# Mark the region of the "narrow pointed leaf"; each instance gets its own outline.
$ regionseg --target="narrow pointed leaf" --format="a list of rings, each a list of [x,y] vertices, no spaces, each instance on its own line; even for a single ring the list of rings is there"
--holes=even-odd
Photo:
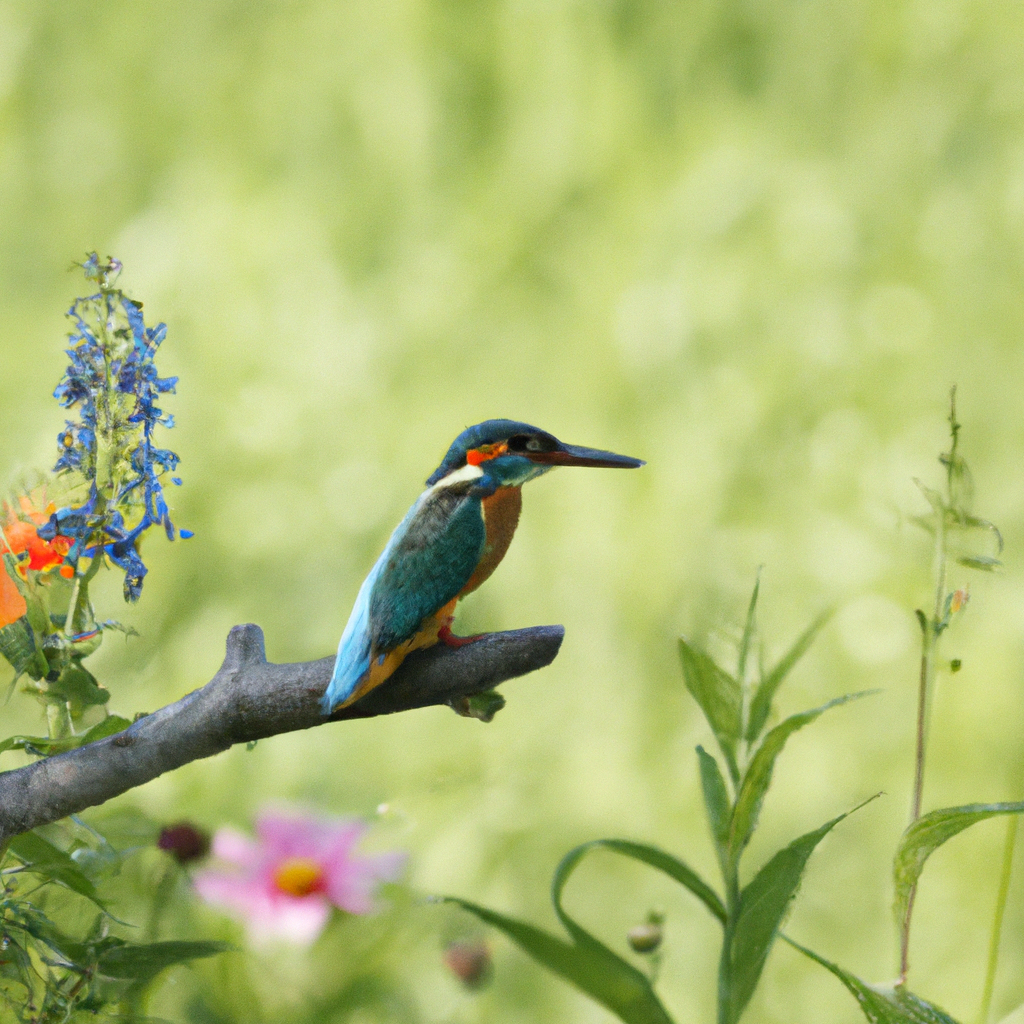
[[[14,928],[22,931],[43,943],[70,965],[85,966],[89,958],[89,951],[86,944],[66,935],[42,913],[26,903],[22,903],[15,914],[5,918],[4,927],[8,929]]]
[[[827,710],[859,698],[872,690],[839,697],[818,708],[790,716],[766,734],[746,770],[738,793],[730,827],[729,846],[731,860],[735,865],[755,829],[761,806],[770,784],[775,762],[791,734],[812,722]]]
[[[654,993],[647,977],[591,937],[583,945],[567,942],[529,924],[455,897],[446,897],[444,901],[455,903],[503,932],[538,962],[574,985],[628,1024],[674,1024]]]
[[[655,847],[620,839],[599,839],[584,844],[570,851],[559,864],[554,877],[552,897],[560,917],[563,912],[561,908],[561,893],[571,873],[586,854],[595,848],[604,848],[639,861],[662,872],[681,884],[702,901],[710,912],[724,925],[726,918],[725,906],[718,895],[698,874],[677,858]],[[573,928],[566,924],[571,934]]]
[[[725,781],[716,759],[699,746],[695,749],[698,755],[703,795],[711,832],[717,855],[724,875],[728,872],[730,819],[732,810]]]
[[[960,565],[982,571],[993,571],[1001,567],[1003,563],[999,559],[988,556],[963,556],[956,559]]]
[[[987,520],[971,515],[963,516],[963,524],[968,527],[992,532],[995,536],[997,544],[997,553],[1002,553],[1004,546],[1004,541],[1001,532],[995,524]]]
[[[166,941],[146,944],[116,946],[103,952],[98,959],[97,971],[106,977],[138,981],[148,981],[167,968],[180,963],[211,956],[233,949],[228,943],[212,941]]]
[[[958,1024],[955,1020],[939,1008],[921,999],[902,987],[870,985],[786,936],[781,936],[791,945],[822,966],[840,980],[855,998],[870,1024]]]
[[[769,673],[761,681],[752,699],[745,738],[750,742],[755,741],[762,731],[770,713],[773,699],[779,687],[789,673],[810,647],[819,632],[831,617],[833,611],[829,610],[820,615],[797,639],[792,646]]]
[[[760,576],[760,569],[759,569],[749,605],[743,634],[741,639],[736,677],[741,686],[745,680],[746,668],[751,643],[754,635],[756,616],[756,608],[759,594]]]
[[[93,883],[68,854],[54,846],[35,832],[30,831],[11,838],[9,850],[24,865],[26,870],[43,878],[56,880],[89,899],[99,907],[105,907],[98,897]]]
[[[124,730],[131,724],[129,720],[116,715],[109,715],[84,733],[58,738],[25,736],[19,735],[10,737],[0,743],[0,752],[11,749],[20,749],[37,756],[50,756],[68,751]]]
[[[941,515],[947,511],[947,507],[943,495],[937,490],[927,486],[919,478],[914,478],[914,482],[918,487],[934,511]]]
[[[979,821],[1001,814],[1014,814],[1024,812],[1024,801],[1011,803],[977,804],[936,810],[924,815],[906,829],[898,846],[893,865],[895,897],[894,910],[898,927],[904,921],[911,891],[917,883],[925,863],[932,852],[949,839]]]
[[[724,989],[726,994],[727,1020],[732,1024],[738,1020],[755,989],[769,952],[790,902],[798,890],[807,861],[818,844],[851,811],[838,816],[817,829],[800,837],[778,852],[764,865],[741,893],[740,905],[727,954],[723,959]]]
[[[685,684],[703,712],[716,737],[729,765],[731,776],[737,777],[735,750],[741,733],[741,687],[737,680],[716,665],[710,657],[691,646],[684,638],[680,638],[679,645]]]

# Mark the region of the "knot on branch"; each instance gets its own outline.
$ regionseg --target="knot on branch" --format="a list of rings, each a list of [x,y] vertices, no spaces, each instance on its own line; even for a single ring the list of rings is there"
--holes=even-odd
[[[264,633],[258,625],[249,623],[233,626],[229,632],[226,642],[226,654],[221,667],[221,672],[234,672],[250,666],[266,664],[265,644]]]

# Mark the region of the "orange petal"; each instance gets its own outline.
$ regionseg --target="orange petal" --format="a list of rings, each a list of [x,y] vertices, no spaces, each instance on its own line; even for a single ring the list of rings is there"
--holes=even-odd
[[[5,568],[0,567],[0,628],[13,623],[26,614],[27,608],[25,601]]]

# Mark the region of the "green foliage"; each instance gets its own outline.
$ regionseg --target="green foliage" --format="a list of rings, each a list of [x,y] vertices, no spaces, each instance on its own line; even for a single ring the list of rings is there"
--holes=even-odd
[[[819,708],[790,716],[768,733],[751,757],[744,773],[730,817],[728,847],[728,861],[734,867],[738,864],[739,858],[754,832],[762,803],[769,787],[775,762],[792,733],[812,722],[827,710],[866,695],[860,693],[847,695],[833,700]]]
[[[719,980],[720,999],[719,1020],[725,1024],[733,1024],[738,1020],[754,992],[768,955],[791,901],[798,890],[808,858],[826,834],[852,811],[838,816],[815,830],[800,837],[778,852],[763,866],[741,892],[738,911],[727,930],[726,942],[723,948]]]
[[[59,827],[49,828],[70,842],[70,850],[63,849],[34,830],[12,838],[1,866],[5,883],[0,900],[0,923],[4,936],[3,960],[0,964],[0,996],[12,1018],[30,1024],[58,1024],[83,1011],[105,1020],[122,1019],[126,1008],[131,1020],[145,1020],[139,1010],[149,986],[166,969],[226,951],[230,945],[216,941],[138,941],[111,933],[111,927],[118,924],[97,892],[100,880],[118,875],[131,853],[120,853],[95,831],[80,828],[75,835]],[[60,922],[61,917],[71,922],[82,919],[81,898],[97,909],[83,932]],[[168,893],[158,888],[150,899],[165,899]]]
[[[64,752],[117,733],[128,727],[132,723],[127,719],[112,713],[95,725],[81,733],[56,738],[45,736],[12,736],[0,742],[0,752],[16,749],[41,757]]]
[[[595,849],[606,849],[632,858],[665,873],[698,897],[724,928],[717,987],[719,1024],[736,1024],[753,995],[780,926],[799,885],[809,857],[820,842],[848,814],[842,814],[790,843],[767,861],[744,888],[740,883],[740,857],[757,826],[760,807],[770,786],[774,764],[791,734],[819,717],[826,710],[865,695],[852,693],[820,707],[788,718],[767,733],[756,749],[751,749],[769,715],[778,686],[808,648],[827,617],[821,617],[807,629],[756,689],[760,722],[754,730],[743,730],[747,693],[741,684],[753,638],[760,578],[754,588],[740,645],[738,677],[733,677],[685,639],[679,643],[685,685],[698,704],[717,739],[737,793],[733,800],[719,762],[700,745],[696,751],[709,826],[725,885],[725,900],[681,860],[654,847],[618,839],[601,839],[584,844],[567,853],[555,871],[551,896],[557,914],[573,941],[568,943],[525,923],[460,899],[450,899],[507,934],[541,964],[568,980],[630,1024],[670,1020],[652,990],[650,980],[576,923],[565,911],[561,899],[565,883],[585,855]]]
[[[748,742],[754,742],[761,733],[767,721],[777,689],[809,648],[820,630],[831,619],[832,611],[827,611],[818,617],[798,638],[773,669],[761,679],[751,700],[745,737]],[[758,593],[755,589],[752,605]]]
[[[841,981],[857,1001],[869,1024],[958,1024],[953,1018],[940,1009],[910,992],[903,986],[883,986],[869,985],[850,973],[787,937],[784,937],[790,944],[826,969]]]
[[[727,763],[730,775],[735,782],[739,777],[736,759],[736,746],[741,737],[742,705],[742,689],[740,683],[728,673],[715,664],[711,658],[691,645],[684,637],[679,639],[679,648],[684,680],[687,688],[700,707],[713,731]]]
[[[216,955],[232,948],[228,943],[215,941],[165,941],[143,944],[118,943],[105,948],[97,960],[96,972],[110,978],[142,983],[151,981],[161,972],[175,965]]]
[[[910,824],[901,838],[893,860],[893,878],[895,895],[894,910],[897,926],[901,928],[906,918],[911,894],[917,883],[928,857],[941,845],[975,823],[998,815],[1024,813],[1024,802],[979,804],[939,809],[926,813]]]

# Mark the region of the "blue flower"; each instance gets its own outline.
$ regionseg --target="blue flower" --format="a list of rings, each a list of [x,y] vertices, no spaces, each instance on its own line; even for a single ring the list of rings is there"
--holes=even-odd
[[[174,451],[154,445],[153,438],[157,426],[173,427],[174,419],[156,404],[160,395],[174,393],[177,377],[159,377],[154,358],[166,335],[166,324],[146,327],[140,305],[112,286],[122,267],[119,261],[109,258],[105,263],[93,252],[81,266],[87,278],[100,284],[100,293],[76,300],[67,314],[74,327],[69,335],[68,366],[53,395],[62,406],[77,413],[58,436],[59,455],[54,472],[79,474],[89,486],[89,497],[79,506],[59,509],[40,530],[40,537],[63,535],[74,539],[66,560],[75,567],[79,557],[98,557],[101,553],[125,572],[125,599],[131,601],[138,599],[147,570],[138,552],[138,542],[149,527],[159,525],[173,541],[176,532],[163,491],[162,477],[176,470],[180,459]]]

